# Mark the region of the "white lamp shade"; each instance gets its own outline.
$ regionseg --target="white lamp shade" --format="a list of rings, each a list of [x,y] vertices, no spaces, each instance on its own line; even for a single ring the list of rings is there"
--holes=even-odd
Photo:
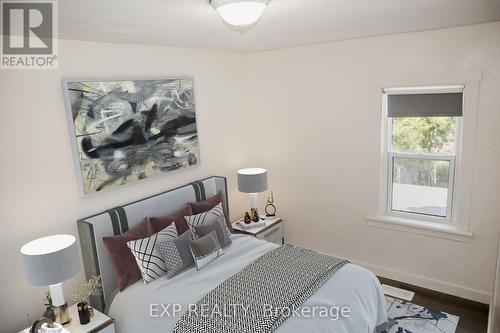
[[[230,25],[238,27],[243,27],[252,25],[260,19],[267,5],[267,1],[263,0],[212,0],[212,4],[213,6],[224,21]]]
[[[267,190],[267,170],[260,168],[245,168],[247,169],[242,169],[237,172],[238,176],[238,188],[240,192],[247,193],[258,193],[263,192]]]
[[[32,285],[39,286],[45,286],[57,284],[65,281],[76,275],[80,269],[80,262],[75,237],[70,235],[53,235],[34,240],[24,245],[20,250],[22,255],[27,279]]]

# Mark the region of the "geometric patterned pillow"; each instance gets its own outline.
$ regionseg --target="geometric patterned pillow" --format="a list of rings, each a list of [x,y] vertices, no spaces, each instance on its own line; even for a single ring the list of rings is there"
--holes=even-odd
[[[164,261],[163,261],[157,245],[162,242],[175,239],[178,235],[175,223],[171,223],[169,226],[157,233],[147,238],[140,239],[127,242],[127,244],[135,258],[145,284],[149,283],[154,280],[165,274],[167,271]]]
[[[210,210],[206,212],[194,215],[189,216],[185,216],[186,221],[190,229],[193,240],[201,237],[197,233],[195,227],[203,225],[210,222],[216,221],[220,224],[224,234],[225,238],[230,238],[230,232],[227,226],[224,215],[224,211],[221,203],[220,203]]]
[[[184,269],[190,266],[194,265],[194,260],[191,253],[188,242],[192,239],[189,231],[189,229],[176,239],[163,242],[159,243],[158,248],[163,259],[167,270],[166,277],[170,279],[171,278]]]

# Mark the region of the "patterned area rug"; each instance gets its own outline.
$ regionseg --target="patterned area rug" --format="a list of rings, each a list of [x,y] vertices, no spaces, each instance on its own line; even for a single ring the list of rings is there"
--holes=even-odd
[[[459,321],[459,317],[440,311],[438,311],[420,306],[406,301],[386,296],[388,315],[391,327],[387,333],[455,333]]]

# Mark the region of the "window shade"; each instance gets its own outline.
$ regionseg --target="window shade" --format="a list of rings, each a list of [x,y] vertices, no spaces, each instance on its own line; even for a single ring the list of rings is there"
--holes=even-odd
[[[461,117],[463,110],[463,93],[437,93],[433,94],[406,94],[388,95],[388,117]]]

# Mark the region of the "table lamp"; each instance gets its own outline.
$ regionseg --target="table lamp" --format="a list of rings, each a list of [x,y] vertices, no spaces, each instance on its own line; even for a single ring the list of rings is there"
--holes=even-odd
[[[237,171],[238,179],[238,190],[244,193],[248,193],[250,197],[250,203],[251,213],[255,212],[258,216],[258,204],[257,206],[258,193],[263,192],[267,190],[267,170],[260,168],[246,168]]]
[[[75,237],[70,235],[53,235],[34,240],[24,245],[20,250],[22,255],[25,268],[26,277],[30,284],[37,286],[49,286],[51,296],[57,323],[62,324],[69,323],[71,319],[69,315],[67,304],[65,300],[62,287],[62,283],[74,276],[80,271],[80,262]]]

